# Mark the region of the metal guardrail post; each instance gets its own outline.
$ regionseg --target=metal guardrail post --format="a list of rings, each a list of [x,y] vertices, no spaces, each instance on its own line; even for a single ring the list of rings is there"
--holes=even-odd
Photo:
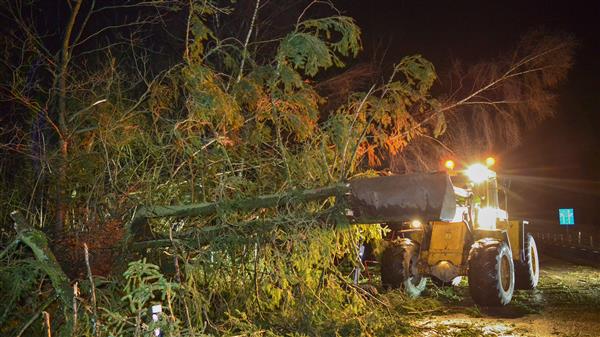
[[[574,235],[546,232],[531,232],[534,238],[541,243],[551,244],[556,245],[567,245],[580,248],[589,248],[593,249],[598,248],[599,245],[594,241],[594,236],[581,231],[577,231]]]

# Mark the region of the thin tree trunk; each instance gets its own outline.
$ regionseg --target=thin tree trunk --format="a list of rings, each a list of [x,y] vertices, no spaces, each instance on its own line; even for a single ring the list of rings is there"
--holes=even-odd
[[[66,183],[66,169],[68,157],[68,149],[69,143],[68,139],[67,110],[66,102],[67,78],[68,67],[71,56],[70,54],[71,46],[70,42],[77,16],[84,0],[80,0],[76,2],[68,22],[62,44],[61,55],[58,84],[59,88],[58,107],[58,125],[59,131],[60,161],[58,165],[58,177],[55,232],[57,233],[61,232],[64,226],[66,210],[63,199],[64,191]]]

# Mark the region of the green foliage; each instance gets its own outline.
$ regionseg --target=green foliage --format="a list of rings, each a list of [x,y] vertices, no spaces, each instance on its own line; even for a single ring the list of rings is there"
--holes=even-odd
[[[278,60],[281,64],[288,60],[296,69],[304,69],[308,75],[313,76],[319,71],[319,68],[328,68],[333,65],[333,60],[328,47],[324,42],[317,37],[306,33],[296,32],[285,38],[280,46]]]
[[[189,116],[189,121],[200,126],[207,125],[210,131],[225,133],[238,130],[243,125],[243,118],[241,114],[240,108],[235,99],[231,96],[223,89],[223,85],[214,72],[210,68],[195,64],[187,66],[183,71],[184,84],[187,90],[188,98],[187,108]]]
[[[357,162],[351,164],[357,166],[362,158],[366,158],[369,166],[376,167],[380,166],[383,160],[395,155],[401,151],[416,136],[429,133],[427,125],[422,122],[423,116],[427,116],[439,107],[439,102],[428,94],[436,78],[436,74],[432,63],[418,55],[403,58],[395,67],[387,83],[373,91],[355,93],[351,98],[349,103],[337,109],[336,114],[349,115],[344,118],[333,117],[335,121],[346,124],[336,128],[337,138],[342,132],[346,133],[345,129],[350,129],[350,135],[356,135],[355,127],[360,136],[345,140],[343,149],[347,150],[348,146],[355,148]],[[435,129],[432,133],[436,136],[443,132],[446,123],[441,113],[435,121]]]
[[[191,6],[189,15],[190,19],[189,21],[190,29],[189,33],[192,40],[192,43],[188,46],[189,50],[188,61],[195,62],[199,62],[204,55],[206,42],[210,39],[216,40],[217,37],[206,21],[208,16],[209,17],[216,14],[221,11],[225,13],[231,12],[228,7],[219,8],[216,0],[190,1]]]
[[[344,65],[340,56],[356,56],[361,48],[360,39],[360,31],[352,18],[340,16],[308,20],[299,23],[295,30],[286,36],[280,44],[276,58],[280,65],[289,62],[296,69],[300,69],[310,76],[314,76],[322,69],[326,69],[334,65],[340,67]],[[340,36],[339,41],[329,41],[335,33]]]
[[[70,134],[64,191],[55,191],[57,184],[50,184],[45,196],[65,192],[66,230],[90,233],[82,239],[95,240],[102,249],[117,249],[122,232],[108,225],[117,223],[119,230],[130,217],[130,210],[139,205],[163,205],[238,199],[296,189],[314,188],[336,183],[366,172],[365,160],[374,165],[403,148],[416,134],[428,132],[416,119],[438,103],[428,95],[435,78],[434,67],[420,56],[406,57],[395,68],[390,80],[372,91],[352,94],[345,105],[329,112],[320,111],[323,101],[311,80],[322,70],[341,66],[361,50],[360,31],[352,18],[338,16],[300,20],[289,34],[270,42],[270,49],[248,48],[242,52],[238,37],[225,35],[213,20],[232,14],[229,2],[193,1],[189,17],[189,41],[185,55],[168,69],[150,78],[140,70],[143,58],[127,49],[112,49],[94,65],[74,75],[68,101]],[[410,331],[399,315],[388,307],[400,307],[400,302],[387,304],[353,286],[345,270],[358,265],[356,250],[361,241],[380,240],[384,230],[379,225],[349,226],[342,214],[344,205],[333,198],[325,201],[289,205],[243,213],[221,208],[214,216],[181,220],[159,219],[149,222],[149,238],[174,238],[172,247],[144,252],[144,260],[129,263],[126,271],[97,286],[97,304],[90,301],[91,286],[81,285],[78,334],[91,336],[96,329],[104,336],[138,336],[153,330],[147,307],[161,301],[164,311],[163,329],[174,336],[213,335],[394,335]],[[38,206],[42,214],[55,211],[49,203]],[[115,261],[113,270],[118,270],[127,260]],[[444,132],[442,115],[437,129],[435,133]],[[239,69],[242,56],[248,62],[244,70]],[[21,293],[5,300],[18,303]],[[62,155],[58,148],[50,154],[58,158]],[[47,176],[52,183],[58,178],[54,175]],[[23,284],[29,290],[34,281]]]
[[[148,263],[144,260],[138,261],[130,262],[127,271],[123,273],[126,283],[124,289],[125,296],[121,299],[129,303],[129,307],[132,313],[141,312],[150,300],[154,300],[157,293],[160,295],[159,299],[165,302],[167,295],[178,288],[178,284],[174,283],[168,282],[160,272],[158,266]]]
[[[360,30],[353,18],[342,16],[334,16],[318,19],[311,19],[303,21],[299,24],[299,30],[313,31],[317,35],[323,36],[324,35],[327,40],[331,39],[333,34],[337,33],[339,37],[339,41],[331,42],[329,44],[333,52],[338,53],[343,56],[357,56],[362,47],[360,39]],[[340,63],[335,64],[339,66],[344,66]]]
[[[395,72],[403,75],[405,82],[397,83],[396,81],[395,86],[399,88],[397,90],[401,92],[414,102],[422,100],[424,96],[428,95],[431,88],[437,77],[435,72],[434,65],[419,55],[416,55],[403,58],[400,63],[396,65]]]
[[[14,326],[21,322],[22,315],[32,315],[43,300],[37,291],[39,280],[42,274],[41,267],[36,260],[27,258],[17,259],[13,257],[12,261],[5,261],[0,268],[0,299],[2,304],[0,314],[0,333],[3,335],[8,335],[10,331],[14,331],[18,326]],[[34,294],[39,296],[30,296]]]

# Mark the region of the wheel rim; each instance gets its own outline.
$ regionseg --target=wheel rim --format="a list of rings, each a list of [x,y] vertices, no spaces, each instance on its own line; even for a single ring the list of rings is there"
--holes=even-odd
[[[409,281],[413,286],[418,287],[421,281],[421,277],[419,276],[409,277]]]
[[[538,271],[538,262],[537,251],[535,247],[534,245],[530,246],[530,251],[531,263],[532,267],[533,275],[536,275]]]
[[[501,259],[500,268],[500,274],[501,283],[502,287],[505,292],[509,291],[510,287],[510,267],[508,257],[504,254]]]

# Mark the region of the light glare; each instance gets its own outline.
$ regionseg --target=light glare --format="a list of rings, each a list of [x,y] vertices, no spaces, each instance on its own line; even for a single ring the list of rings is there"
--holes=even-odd
[[[413,228],[420,228],[422,224],[421,223],[419,220],[413,220],[410,225],[412,229]]]
[[[467,168],[468,169],[464,172],[467,176],[472,182],[477,184],[483,182],[492,176],[492,174],[490,170],[485,166],[481,164],[474,164]]]
[[[478,223],[480,228],[487,229],[495,229],[496,225],[497,215],[497,209],[490,207],[486,207],[481,209],[480,209],[478,213]]]

